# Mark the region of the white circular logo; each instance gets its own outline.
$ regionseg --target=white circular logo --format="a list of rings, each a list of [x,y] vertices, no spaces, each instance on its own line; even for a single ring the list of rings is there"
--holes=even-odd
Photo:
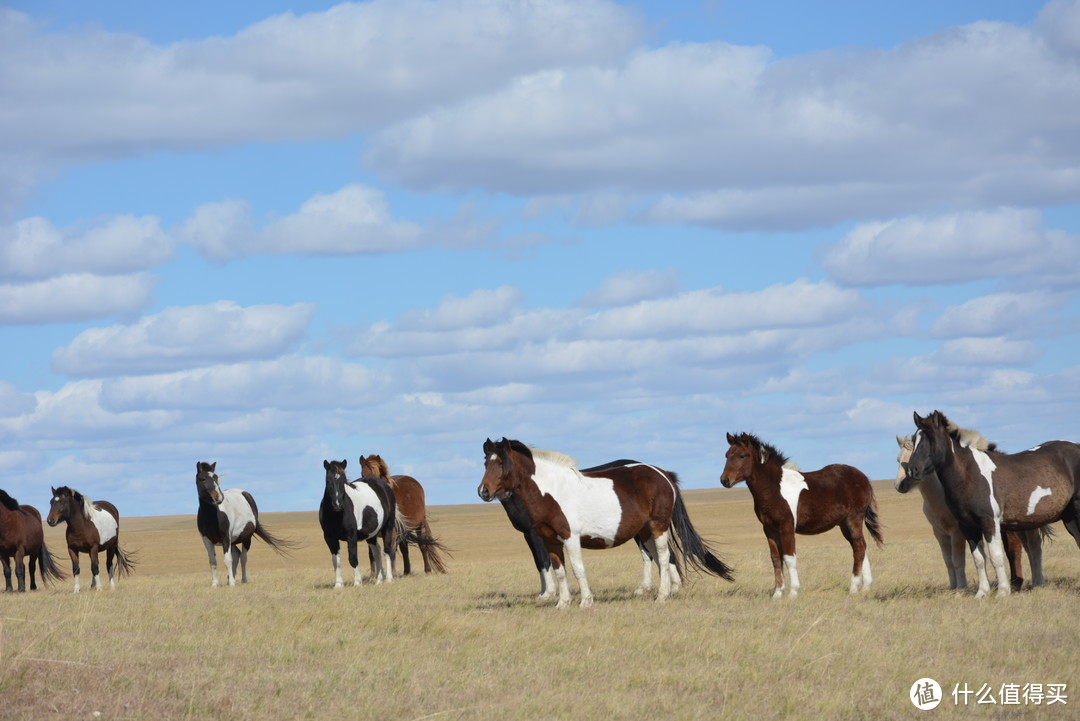
[[[936,708],[940,703],[942,699],[942,692],[941,687],[933,678],[921,678],[912,685],[909,696],[915,707],[921,710],[930,710]]]

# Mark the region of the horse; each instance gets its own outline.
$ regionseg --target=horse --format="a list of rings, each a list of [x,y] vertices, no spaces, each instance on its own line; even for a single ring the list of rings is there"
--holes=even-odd
[[[867,476],[855,467],[842,464],[832,464],[816,471],[803,473],[774,447],[747,433],[736,436],[727,433],[729,447],[721,477],[722,486],[729,488],[744,481],[753,496],[755,512],[767,538],[775,576],[774,598],[781,597],[785,589],[784,568],[789,576],[788,596],[796,597],[801,587],[797,567],[796,534],[815,535],[839,526],[853,553],[853,567],[849,593],[870,589],[873,580],[863,532],[863,524],[880,547],[883,543],[873,491]]]
[[[196,482],[199,504],[197,516],[197,526],[208,554],[213,587],[219,586],[215,546],[221,544],[223,551],[222,557],[227,566],[229,587],[236,585],[236,573],[238,561],[241,568],[241,583],[247,583],[247,557],[253,535],[257,536],[282,557],[289,557],[291,551],[299,547],[298,543],[275,536],[259,521],[257,504],[250,493],[240,489],[232,488],[222,491],[215,463],[196,462]]]
[[[907,469],[914,444],[911,436],[902,437],[897,435],[896,440],[900,450],[897,457],[898,469],[894,488],[901,493],[907,493],[914,487],[919,490],[923,498],[923,513],[931,525],[935,537],[939,545],[949,578],[949,590],[965,590],[968,585],[966,574],[966,557],[967,541],[955,516],[949,508],[942,485],[936,474],[931,472],[925,479],[915,479],[908,474]],[[1020,590],[1024,584],[1022,557],[1022,551],[1027,550],[1032,571],[1032,588],[1044,584],[1042,566],[1042,542],[1044,534],[1050,535],[1050,528],[1046,526],[1038,531],[1005,532],[1005,549],[1010,569],[1011,586],[1013,590]]]
[[[379,477],[363,477],[350,482],[346,476],[347,460],[337,461],[324,460],[326,486],[319,510],[319,518],[325,541],[331,554],[335,573],[335,589],[343,586],[340,555],[340,541],[347,542],[350,564],[354,571],[354,586],[361,585],[362,574],[359,569],[357,547],[359,540],[367,541],[370,554],[376,565],[375,583],[392,582],[394,557],[396,552],[398,532],[410,535],[410,539],[423,545],[423,540],[408,532],[397,519],[395,494],[389,482]],[[378,543],[381,538],[383,552],[379,552]]]
[[[0,560],[3,566],[6,592],[13,592],[11,562],[14,558],[18,592],[26,592],[24,558],[29,557],[30,590],[37,590],[36,569],[40,566],[43,585],[52,580],[61,580],[65,577],[56,564],[56,559],[48,549],[44,538],[41,515],[33,506],[21,505],[6,492],[0,489]]]
[[[425,573],[437,572],[446,573],[447,569],[440,552],[447,552],[446,548],[436,540],[431,530],[427,514],[424,489],[416,479],[407,475],[390,475],[387,463],[379,455],[359,456],[362,477],[378,477],[389,483],[394,492],[397,508],[398,519],[418,537],[429,541],[418,545],[423,560]],[[403,533],[398,539],[398,546],[403,562],[403,575],[409,575],[411,571],[408,536]],[[374,557],[370,559],[374,567]]]
[[[581,548],[602,549],[611,548],[637,537],[659,566],[660,582],[656,600],[665,602],[678,582],[670,564],[672,549],[679,551],[682,562],[732,582],[733,570],[716,556],[692,526],[680,492],[676,474],[644,463],[609,464],[587,472],[579,470],[572,458],[556,452],[533,449],[518,441],[506,439],[484,442],[485,471],[477,493],[483,501],[518,499],[527,514],[531,525],[542,538],[552,559],[559,590],[558,608],[567,608],[572,601],[564,565],[567,555],[578,582],[582,607],[592,606],[594,598],[587,579]]]
[[[1009,455],[992,448],[978,432],[960,429],[939,411],[933,411],[926,419],[913,412],[916,429],[913,439],[913,450],[907,466],[908,475],[922,480],[934,472],[940,479],[949,507],[954,513],[971,550],[979,578],[978,599],[991,592],[980,541],[984,543],[997,575],[997,593],[1008,596],[1012,585],[1005,583],[1005,558],[1002,531],[1037,529],[1060,519],[1080,546],[1080,445],[1066,441],[1050,441],[1023,452]]]
[[[102,589],[98,558],[99,551],[104,550],[106,554],[106,565],[111,588],[115,589],[117,571],[128,576],[135,566],[132,557],[119,548],[119,512],[113,504],[103,500],[93,501],[65,485],[59,488],[52,488],[52,497],[47,521],[50,527],[55,527],[61,522],[67,522],[66,538],[74,580],[74,592],[79,593],[81,588],[79,554],[84,552],[91,558],[92,588]]]

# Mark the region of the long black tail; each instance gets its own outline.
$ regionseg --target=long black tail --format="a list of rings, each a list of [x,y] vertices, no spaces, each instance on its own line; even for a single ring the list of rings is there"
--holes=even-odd
[[[426,523],[422,527],[416,528],[411,526],[405,522],[402,516],[398,514],[395,519],[396,532],[398,543],[412,543],[418,546],[434,570],[440,573],[447,573],[447,568],[440,552],[452,556],[452,551],[435,538]]]
[[[260,522],[257,521],[254,533],[265,542],[279,554],[284,557],[291,557],[291,552],[302,548],[302,544],[298,542],[281,538],[275,535]]]
[[[867,529],[879,547],[883,547],[884,541],[881,531],[881,525],[877,513],[876,501],[872,496],[871,501],[866,510],[864,522]]]
[[[119,546],[116,547],[116,561],[117,571],[122,575],[128,576],[134,571],[134,567],[137,565],[136,554],[133,552],[121,550]]]
[[[48,549],[43,539],[39,551],[39,564],[41,572],[41,576],[43,584],[47,584],[50,580],[55,581],[63,580],[67,577],[60,569],[57,564],[57,559]]]
[[[716,575],[728,581],[734,581],[734,570],[718,558],[708,544],[696,531],[691,522],[681,495],[676,488],[675,503],[671,519],[672,537],[676,548],[683,561],[684,567],[692,567],[698,570]]]

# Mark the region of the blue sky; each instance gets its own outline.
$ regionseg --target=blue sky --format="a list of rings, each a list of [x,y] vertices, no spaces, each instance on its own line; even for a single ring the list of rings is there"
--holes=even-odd
[[[895,434],[910,433],[912,411],[939,410],[1015,451],[1050,438],[1080,439],[1080,132],[1080,2],[867,3],[378,1],[365,3],[83,3],[43,0],[0,7],[0,387],[0,486],[25,503],[47,506],[48,486],[64,484],[116,503],[126,515],[192,513],[194,463],[216,460],[227,485],[250,489],[266,511],[314,509],[323,487],[322,460],[381,453],[395,472],[416,475],[434,504],[475,503],[483,439],[505,436],[570,454],[586,465],[629,456],[677,470],[689,488],[716,487],[728,431],[754,431],[806,468],[846,461],[881,479],[895,473]]]

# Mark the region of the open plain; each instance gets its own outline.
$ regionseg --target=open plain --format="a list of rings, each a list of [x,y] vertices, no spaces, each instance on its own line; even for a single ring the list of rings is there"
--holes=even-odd
[[[899,496],[888,483],[874,483],[887,545],[869,550],[876,582],[870,592],[849,597],[850,549],[837,530],[815,537],[799,537],[800,597],[772,600],[772,565],[746,488],[685,492],[692,521],[738,574],[734,584],[697,573],[675,598],[662,605],[636,596],[641,561],[634,546],[584,555],[597,603],[593,608],[560,610],[533,600],[540,586],[525,545],[497,504],[433,507],[433,531],[453,552],[449,575],[402,577],[389,584],[332,589],[333,572],[314,511],[262,515],[273,532],[304,544],[290,559],[280,558],[257,539],[251,549],[248,585],[213,588],[193,515],[121,519],[121,546],[136,553],[137,570],[113,591],[90,592],[84,560],[82,594],[74,595],[70,579],[37,592],[0,597],[0,719],[571,719],[745,719],[1074,718],[1080,703],[1080,552],[1062,528],[1046,550],[1047,586],[998,599],[951,593],[918,496]],[[918,711],[908,697],[913,683],[926,676],[939,681],[943,698],[933,711]],[[50,548],[70,572],[62,529],[45,529]]]

